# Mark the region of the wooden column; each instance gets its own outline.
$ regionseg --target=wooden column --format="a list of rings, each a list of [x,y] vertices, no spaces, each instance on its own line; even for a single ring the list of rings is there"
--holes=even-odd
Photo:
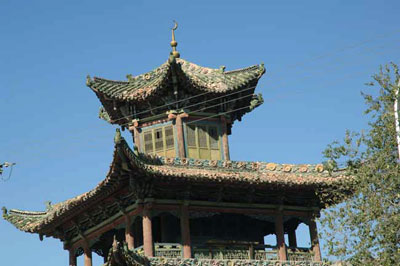
[[[284,261],[288,260],[287,259],[286,248],[284,238],[283,216],[283,214],[282,213],[278,213],[275,217],[275,230],[277,242],[277,246],[278,250],[279,260]]]
[[[134,249],[134,236],[132,228],[131,220],[129,216],[127,215],[125,215],[125,225],[126,223],[125,232],[125,240],[127,244],[129,249],[132,250]]]
[[[314,255],[314,260],[317,261],[322,261],[321,253],[320,248],[318,236],[317,227],[315,220],[312,218],[311,217],[309,224],[310,237],[311,241],[312,248]]]
[[[69,249],[69,266],[77,266],[77,259],[76,257],[75,250],[76,249],[73,248]]]
[[[183,129],[182,118],[184,118],[188,117],[188,114],[184,113],[176,115],[176,122],[175,124],[177,132],[178,153],[178,156],[182,158],[184,158],[186,157],[184,141],[184,136]]]
[[[183,250],[183,257],[186,258],[191,258],[191,247],[190,230],[189,217],[188,206],[184,204],[181,208],[181,218],[180,216],[181,231]]]
[[[138,149],[138,151],[141,151],[139,128],[138,127],[139,125],[138,120],[133,120],[132,122],[133,126],[129,127],[130,132],[133,134],[133,140],[135,145]]]
[[[87,244],[83,247],[84,249],[84,266],[92,266],[92,252],[88,244]]]
[[[226,117],[225,116],[221,116],[222,126],[222,146],[223,148],[224,160],[230,160],[229,146],[228,142],[227,125]]]
[[[143,244],[144,252],[145,256],[149,257],[153,257],[154,255],[153,250],[153,246],[152,227],[151,212],[147,205],[145,206],[143,210]]]
[[[289,230],[288,234],[289,242],[289,247],[297,247],[297,244],[296,233],[295,229],[291,229],[293,230]]]

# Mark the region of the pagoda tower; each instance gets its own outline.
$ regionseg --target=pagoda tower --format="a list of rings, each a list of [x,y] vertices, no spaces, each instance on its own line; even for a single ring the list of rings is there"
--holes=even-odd
[[[172,32],[171,51],[168,61],[154,70],[138,76],[127,75],[127,81],[115,81],[97,77],[91,78],[87,76],[87,86],[93,90],[102,104],[100,116],[112,124],[116,124],[131,131],[135,145],[140,152],[167,157],[172,157],[221,160],[230,160],[229,151],[228,136],[231,132],[232,124],[237,120],[241,120],[242,116],[263,103],[262,94],[254,95],[258,81],[266,71],[263,64],[232,71],[226,71],[224,66],[214,69],[199,66],[180,58],[180,53],[176,50],[177,44],[173,28]]]
[[[298,165],[261,162],[230,161],[228,137],[231,133],[233,123],[263,103],[262,95],[254,93],[259,80],[265,72],[263,64],[226,72],[224,67],[213,69],[199,66],[180,58],[175,37],[176,24],[172,31],[171,52],[166,62],[152,71],[136,76],[128,75],[126,81],[116,81],[95,77],[87,77],[87,86],[96,94],[102,105],[99,116],[106,121],[132,133],[134,149],[131,149],[118,128],[114,139],[114,150],[110,168],[105,178],[92,190],[63,202],[48,206],[45,211],[26,211],[3,208],[3,217],[21,231],[38,234],[41,240],[45,237],[57,238],[64,243],[64,248],[69,251],[69,266],[77,266],[77,256],[84,255],[84,266],[92,266],[92,251],[104,257],[105,266],[122,265],[289,265],[322,265],[315,217],[319,216],[320,209],[334,203],[332,193],[350,178],[341,171],[334,172],[328,171],[320,164],[316,165],[304,164]],[[297,247],[296,230],[301,222],[309,227],[311,247]],[[276,245],[264,244],[264,237],[271,234],[276,236]],[[289,241],[284,243],[286,233]]]

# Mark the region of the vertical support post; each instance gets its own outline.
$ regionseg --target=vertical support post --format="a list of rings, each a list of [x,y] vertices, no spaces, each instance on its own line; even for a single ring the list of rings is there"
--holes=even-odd
[[[69,266],[77,266],[77,260],[75,252],[75,248],[70,248],[69,251]]]
[[[133,139],[134,143],[138,150],[139,152],[141,149],[140,137],[139,130],[138,125],[139,127],[138,119],[137,121],[136,119],[132,121],[133,124],[129,129],[133,135]]]
[[[92,252],[88,244],[86,243],[83,248],[84,250],[84,266],[92,266]]]
[[[249,247],[249,257],[252,261],[254,258],[254,248],[253,244],[250,244]]]
[[[143,220],[142,218],[143,226],[143,244],[144,252],[145,256],[149,257],[153,257],[154,256],[153,249],[153,244],[152,227],[151,212],[149,208],[149,206],[145,206],[143,210]]]
[[[176,115],[176,122],[175,124],[177,132],[178,153],[178,156],[181,158],[185,158],[186,156],[185,152],[184,137],[183,129],[182,118],[184,118],[188,117],[188,114],[184,113]]]
[[[190,234],[189,215],[188,206],[184,204],[181,208],[181,216],[180,220],[181,224],[181,231],[183,250],[183,257],[186,258],[191,258],[191,243]]]
[[[284,238],[283,216],[282,212],[279,212],[275,217],[275,230],[277,242],[277,246],[278,250],[279,260],[284,261],[288,260],[287,259],[286,248]]]
[[[129,249],[132,250],[134,249],[134,236],[132,228],[131,221],[130,217],[127,215],[125,215],[125,225],[126,223],[125,232],[125,240],[127,244]]]
[[[312,248],[314,255],[314,261],[322,261],[321,253],[320,248],[318,236],[317,227],[315,220],[312,218],[311,218],[309,223],[309,227],[311,242]]]
[[[224,160],[230,160],[229,146],[228,142],[227,125],[227,121],[225,116],[221,116],[220,118],[222,123],[222,143],[224,158]]]
[[[298,247],[297,246],[296,230],[294,229],[290,230],[289,230],[288,234],[289,242],[289,247],[294,248]]]

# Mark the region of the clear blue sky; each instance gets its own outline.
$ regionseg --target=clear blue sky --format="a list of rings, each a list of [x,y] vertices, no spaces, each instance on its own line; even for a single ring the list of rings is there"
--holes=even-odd
[[[400,1],[145,1],[22,1],[0,0],[0,162],[9,161],[17,163],[9,182],[0,182],[0,206],[30,210],[45,210],[45,201],[59,202],[88,191],[104,178],[112,158],[114,127],[97,118],[100,104],[94,94],[84,85],[87,74],[113,79],[124,79],[127,73],[135,75],[151,70],[167,60],[170,49],[170,30],[173,18],[180,23],[176,36],[181,57],[200,65],[217,68],[223,64],[230,70],[264,62],[267,72],[260,81],[257,92],[263,92],[265,103],[234,126],[230,142],[231,158],[236,160],[271,161],[281,163],[317,163],[323,160],[321,153],[328,143],[341,138],[347,128],[358,130],[366,125],[366,119],[362,114],[364,104],[359,91],[368,90],[364,85],[378,69],[379,65],[393,61],[399,63],[400,25],[398,21],[400,10]],[[0,248],[1,264],[9,266],[34,265],[68,265],[68,255],[58,240],[46,239],[41,243],[38,236],[20,232],[5,221],[0,220]],[[94,264],[98,266],[102,260],[96,259]]]

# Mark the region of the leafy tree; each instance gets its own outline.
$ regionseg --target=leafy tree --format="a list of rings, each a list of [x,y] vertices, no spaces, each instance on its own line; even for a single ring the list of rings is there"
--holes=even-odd
[[[328,254],[350,262],[355,265],[399,265],[400,261],[400,169],[396,139],[394,105],[400,77],[397,65],[392,63],[381,68],[379,73],[373,76],[373,82],[367,84],[374,89],[373,95],[362,93],[367,107],[365,112],[369,117],[370,121],[365,132],[353,133],[347,131],[343,143],[335,142],[329,145],[323,155],[328,159],[325,164],[331,171],[338,170],[339,162],[346,161],[345,173],[352,177],[350,182],[344,183],[340,190],[335,191],[335,200],[343,202],[323,211],[321,222],[323,226],[322,232],[327,242]]]

